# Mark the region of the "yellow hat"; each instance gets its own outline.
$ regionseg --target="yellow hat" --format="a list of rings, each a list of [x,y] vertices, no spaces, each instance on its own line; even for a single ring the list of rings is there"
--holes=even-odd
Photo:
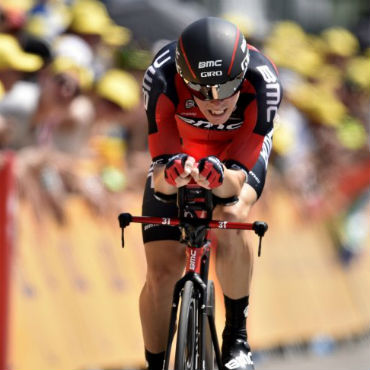
[[[333,90],[340,88],[343,82],[343,72],[340,68],[333,64],[324,64],[319,68],[318,68],[315,75],[315,79],[316,79],[320,86]],[[370,80],[369,78],[369,82],[370,84]]]
[[[370,90],[370,58],[366,56],[360,56],[350,59],[346,67],[346,76],[348,80],[363,90],[368,91]]]
[[[34,72],[38,70],[42,67],[43,63],[42,58],[37,55],[25,52],[21,47],[16,38],[10,35],[6,34],[0,34],[0,69],[10,69],[27,72]]]
[[[121,70],[115,69],[111,69],[97,82],[96,89],[96,93],[100,96],[118,105],[125,110],[129,110],[133,108],[139,104],[140,100],[140,90],[137,82],[133,76],[126,72]]]
[[[290,93],[288,95],[292,103],[314,120],[315,122],[331,126],[336,126],[340,124],[340,122],[347,113],[347,109],[342,102],[339,101],[334,91],[322,85],[316,85],[309,83],[303,83],[299,85]]]
[[[34,4],[34,0],[1,0],[1,6],[5,9],[13,9],[22,11],[26,11],[30,10],[33,6]]]
[[[344,57],[348,57],[353,55],[357,53],[359,49],[359,43],[357,39],[351,32],[344,28],[338,27],[334,27],[325,30],[322,32],[322,36],[327,46],[327,52]]]
[[[69,58],[65,57],[58,57],[52,62],[51,66],[52,70],[55,74],[68,73],[72,74],[79,82],[81,89],[87,89],[92,86],[93,78],[93,73],[87,68],[78,64],[73,60]]]
[[[279,66],[291,69],[305,76],[312,76],[323,63],[323,59],[320,53],[318,44],[316,39],[305,33],[301,26],[290,21],[276,23],[265,43],[265,53]]]
[[[82,34],[95,34],[100,35],[107,44],[115,46],[123,45],[128,43],[131,37],[131,33],[127,28],[116,25],[112,20],[103,4],[94,0],[78,0],[72,8],[72,18],[70,28],[73,31]]]

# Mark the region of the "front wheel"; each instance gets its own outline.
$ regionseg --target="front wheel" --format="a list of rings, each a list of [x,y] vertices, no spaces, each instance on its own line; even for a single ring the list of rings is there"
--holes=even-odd
[[[197,317],[197,302],[194,296],[194,286],[192,281],[187,281],[185,284],[182,295],[178,329],[176,350],[175,359],[175,370],[192,370],[197,369],[198,352]]]
[[[214,370],[215,368],[215,356],[213,344],[212,337],[209,325],[209,323],[207,323],[206,340],[206,356],[205,360],[206,362],[206,369],[209,370]],[[211,311],[213,319],[215,316],[215,300],[214,285],[213,281],[208,281],[207,288],[207,309]]]

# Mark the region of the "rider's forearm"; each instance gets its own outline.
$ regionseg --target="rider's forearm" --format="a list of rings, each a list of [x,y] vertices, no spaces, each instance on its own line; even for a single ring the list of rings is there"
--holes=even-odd
[[[165,165],[158,165],[154,167],[153,174],[153,180],[154,188],[155,192],[159,192],[160,193],[169,195],[173,194],[177,192],[177,187],[171,185],[166,181],[164,173],[165,169]]]
[[[234,170],[228,169],[224,167],[224,179],[222,184],[218,187],[213,189],[213,193],[217,196],[222,198],[226,198],[235,196],[239,196],[244,183],[246,179],[246,175],[243,171],[239,170]]]

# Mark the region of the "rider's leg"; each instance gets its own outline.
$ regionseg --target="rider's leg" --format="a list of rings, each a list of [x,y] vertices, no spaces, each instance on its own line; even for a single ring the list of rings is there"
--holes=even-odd
[[[222,359],[226,369],[230,368],[237,369],[253,369],[253,363],[247,339],[246,320],[249,301],[249,294],[253,268],[253,252],[252,248],[247,241],[247,232],[239,230],[220,230],[215,234],[218,240],[216,262],[216,271],[224,294],[226,314],[226,319],[225,328],[223,332],[222,355]],[[247,184],[245,184],[239,197],[239,202],[231,206],[216,207],[214,214],[215,218],[223,220],[238,222],[248,222],[247,217],[252,206],[257,199],[257,194],[255,190]]]
[[[145,244],[145,249],[147,264],[147,268],[146,281],[140,296],[140,312],[144,342],[146,350],[154,354],[159,353],[164,351],[166,347],[172,299],[174,286],[176,282],[182,275],[185,263],[185,250],[184,245],[172,240],[154,241]]]
[[[224,294],[231,299],[237,299],[249,295],[249,292],[253,269],[253,250],[247,240],[247,232],[239,230],[219,230],[215,233],[218,241],[216,264],[216,271]],[[248,222],[248,215],[252,206],[257,199],[257,195],[254,189],[247,184],[245,184],[239,197],[239,201],[235,205],[229,206],[217,206],[213,214],[214,218],[224,220],[238,222]]]
[[[168,332],[170,314],[174,285],[181,276],[185,265],[185,247],[178,242],[180,235],[178,228],[170,226],[164,226],[144,225],[142,228],[147,264],[146,282],[142,290],[139,303],[146,358],[150,370],[162,370]],[[154,195],[151,176],[149,176],[146,185],[143,200],[142,214],[147,216],[166,217],[176,217],[178,212],[177,207],[175,202],[168,203],[160,201]]]

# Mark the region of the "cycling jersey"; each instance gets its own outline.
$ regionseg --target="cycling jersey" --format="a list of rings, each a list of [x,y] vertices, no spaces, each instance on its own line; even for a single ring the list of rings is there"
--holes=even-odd
[[[229,119],[223,125],[213,125],[208,122],[197,106],[191,93],[176,70],[175,62],[176,42],[172,42],[159,51],[150,67],[146,71],[143,81],[143,92],[149,127],[149,148],[154,164],[165,163],[171,155],[178,153],[186,153],[198,160],[203,157],[211,155],[218,157],[228,168],[241,169],[249,173],[250,181],[254,181],[257,187],[263,183],[268,160],[272,145],[273,121],[282,97],[282,90],[277,70],[273,63],[254,47],[250,45],[250,62],[240,91],[240,95],[233,112]],[[257,189],[258,196],[262,189]]]

